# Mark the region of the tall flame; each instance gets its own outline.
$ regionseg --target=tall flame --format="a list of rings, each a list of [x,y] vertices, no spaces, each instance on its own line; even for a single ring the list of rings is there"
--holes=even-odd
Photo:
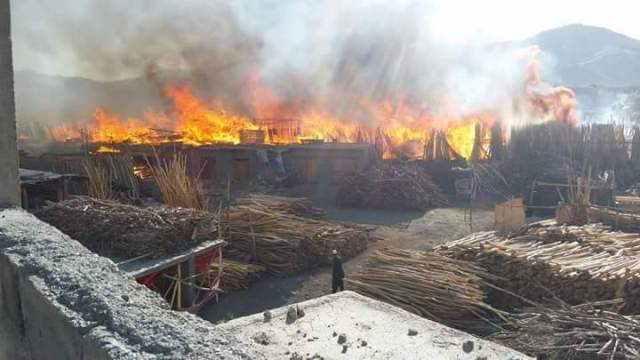
[[[354,97],[358,116],[340,114],[321,104],[294,104],[280,100],[276,92],[260,82],[259,71],[249,73],[243,95],[253,106],[251,116],[233,112],[220,101],[207,101],[195,96],[188,87],[165,86],[164,95],[171,107],[171,111],[165,113],[148,111],[140,118],[121,118],[100,107],[96,110],[91,121],[78,127],[63,125],[51,131],[56,141],[80,137],[80,127],[86,129],[90,142],[102,144],[122,143],[141,144],[154,144],[166,142],[180,142],[189,145],[221,144],[239,144],[242,140],[241,133],[256,132],[265,135],[254,137],[269,144],[284,144],[304,142],[310,140],[329,142],[355,143],[364,142],[379,145],[384,157],[420,157],[424,153],[428,135],[435,129],[445,134],[448,145],[460,156],[470,159],[479,140],[476,136],[491,136],[477,131],[476,125],[480,124],[487,128],[495,122],[497,117],[494,111],[486,111],[458,116],[435,116],[423,102],[401,98],[386,102],[374,103]],[[574,93],[568,88],[550,86],[543,83],[539,75],[539,64],[535,59],[538,49],[534,47],[530,51],[529,64],[524,82],[523,93],[517,96],[528,104],[528,112],[537,119],[567,122],[572,124],[576,122]]]

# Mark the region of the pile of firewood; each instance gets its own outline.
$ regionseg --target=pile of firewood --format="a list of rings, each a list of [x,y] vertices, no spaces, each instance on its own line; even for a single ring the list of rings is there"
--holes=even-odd
[[[620,310],[626,313],[640,313],[640,264],[637,259],[640,254],[640,235],[612,232],[602,225],[570,226],[556,226],[549,222],[534,225],[511,237],[504,237],[494,232],[482,232],[472,234],[464,238],[439,247],[437,251],[448,256],[475,262],[500,278],[496,285],[533,301],[541,301],[555,296],[571,304],[578,304],[587,301],[599,301],[620,298],[624,299],[623,306]]]
[[[587,210],[588,216],[590,221],[603,223],[621,231],[629,232],[640,233],[640,215],[638,214],[628,213],[600,207],[591,206]]]
[[[493,278],[482,268],[470,262],[449,258],[432,252],[391,249],[378,250],[368,258],[367,262],[360,271],[346,279],[346,287],[359,293],[400,307],[406,310],[425,317],[452,325],[470,315],[479,315],[487,311],[496,311],[484,302],[486,281]]]
[[[114,202],[84,197],[57,203],[52,203],[36,212],[35,215],[44,221],[56,227],[91,250],[101,255],[122,258],[129,258],[146,255],[157,257],[177,252],[194,246],[203,241],[217,239],[217,216],[212,213],[191,209],[166,207],[144,208]]]
[[[336,249],[345,259],[360,253],[368,246],[369,238],[369,230],[363,227],[331,223],[324,221],[305,218],[265,210],[260,207],[242,205],[230,207],[228,215],[223,219],[225,237],[229,243],[228,248],[233,252],[239,253],[252,262],[265,266],[268,272],[278,275],[290,274],[316,266],[329,264],[332,250]]]
[[[249,195],[235,200],[234,204],[249,206],[266,211],[273,211],[296,216],[317,219],[321,219],[325,217],[326,213],[323,209],[315,207],[309,199],[301,197],[289,197],[260,194],[251,194]]]
[[[544,307],[539,305],[522,313],[512,315],[510,328],[493,335],[491,339],[538,358],[555,359],[640,359],[640,317],[623,315],[601,309],[615,306],[618,301],[611,301],[602,303],[589,303],[576,306],[570,306],[560,303],[551,307]]]
[[[222,264],[215,262],[211,263],[211,268],[221,272],[221,286],[224,291],[235,291],[245,289],[249,287],[249,285],[259,279],[262,274],[266,270],[263,266],[231,260],[224,258]]]
[[[447,205],[447,200],[440,188],[433,182],[429,174],[419,167],[410,164],[400,165],[385,164],[385,165],[354,174],[345,178],[337,192],[337,201],[340,206],[375,208],[401,210],[413,210],[422,211],[432,208]]]

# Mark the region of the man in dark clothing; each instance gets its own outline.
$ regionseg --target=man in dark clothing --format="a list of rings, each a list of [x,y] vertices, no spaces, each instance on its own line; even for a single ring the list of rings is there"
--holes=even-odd
[[[332,282],[332,293],[336,293],[338,290],[343,291],[344,289],[343,278],[344,280],[344,271],[342,265],[342,261],[336,250],[333,250],[333,259]]]

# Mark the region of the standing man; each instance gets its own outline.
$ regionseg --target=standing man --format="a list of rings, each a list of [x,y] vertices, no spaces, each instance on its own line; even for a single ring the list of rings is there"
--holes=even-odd
[[[332,293],[336,293],[338,290],[343,291],[344,289],[343,278],[344,280],[344,272],[341,258],[338,254],[337,250],[334,249],[332,252],[333,256],[332,282]]]

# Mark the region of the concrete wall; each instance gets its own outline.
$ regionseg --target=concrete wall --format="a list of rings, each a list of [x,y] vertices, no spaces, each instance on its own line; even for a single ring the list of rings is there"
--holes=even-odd
[[[13,76],[12,53],[10,33],[11,24],[10,21],[10,0],[0,0],[0,204],[7,204],[18,205],[20,201],[20,196],[18,182],[18,157],[16,137],[15,108],[13,84]]]
[[[190,314],[171,311],[161,297],[122,274],[113,262],[92,253],[77,242],[22,210],[12,209],[0,209],[0,359],[145,359],[149,358],[262,359],[262,355],[255,353],[253,348],[219,330],[210,323]]]

